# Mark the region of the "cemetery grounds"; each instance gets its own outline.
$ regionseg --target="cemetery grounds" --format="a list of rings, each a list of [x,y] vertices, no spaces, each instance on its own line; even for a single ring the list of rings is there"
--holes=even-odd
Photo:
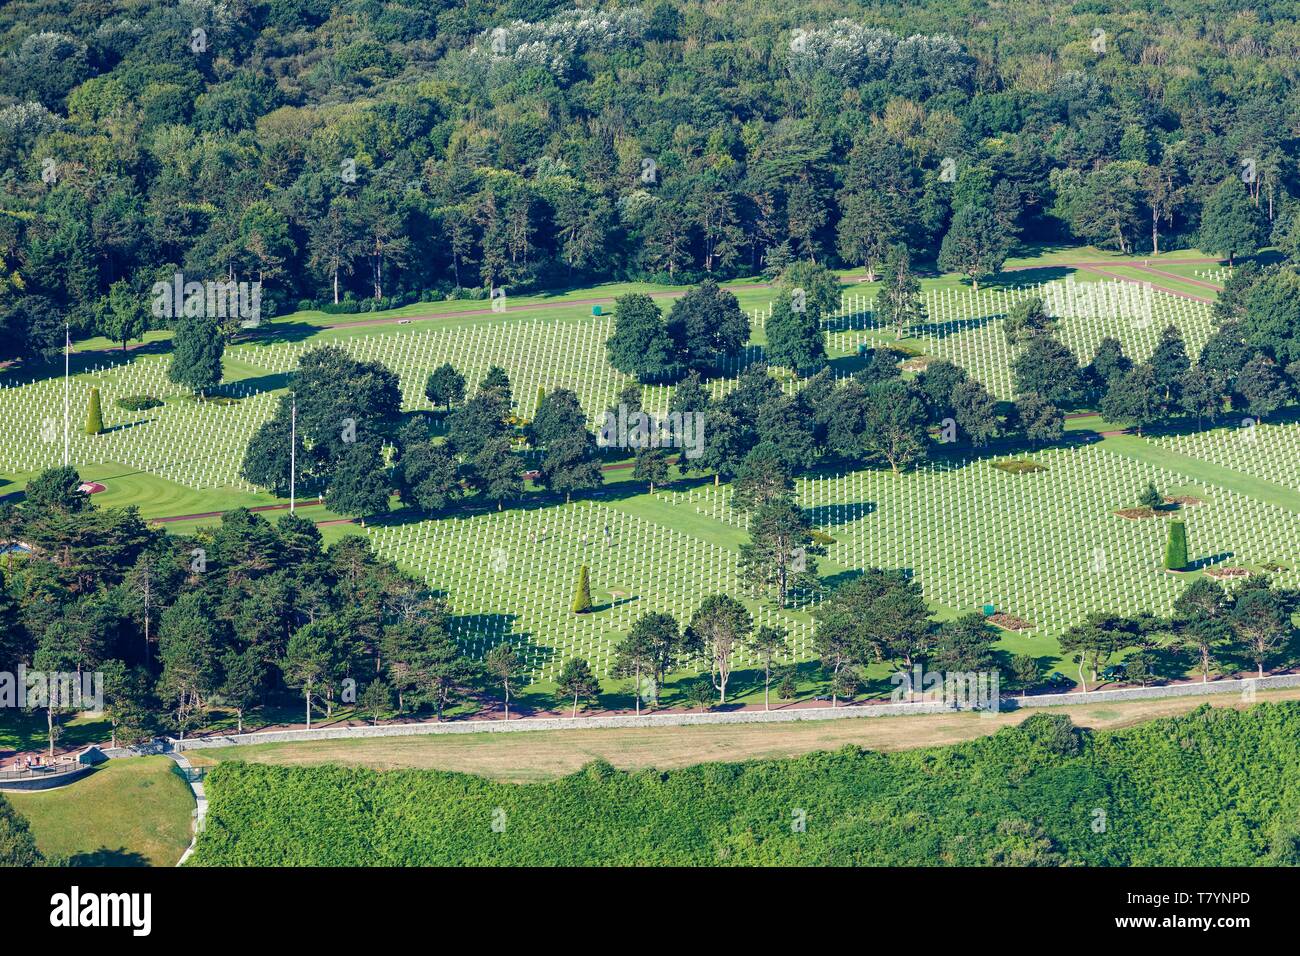
[[[1122,434],[1094,417],[1071,421],[1066,443],[1030,453],[1039,470],[1015,475],[995,467],[1005,454],[940,459],[902,476],[875,470],[824,470],[797,479],[796,497],[831,541],[818,570],[831,584],[866,566],[909,569],[941,619],[990,605],[1019,622],[999,643],[1007,652],[1032,654],[1072,677],[1059,659],[1058,634],[1091,611],[1164,613],[1189,579],[1161,571],[1166,519],[1128,520],[1117,515],[1152,480],[1164,494],[1192,499],[1177,513],[1187,524],[1192,557],[1203,569],[1225,564],[1268,570],[1294,587],[1300,546],[1300,424],[1254,424],[1155,440]],[[102,340],[76,343],[69,400],[71,459],[85,479],[102,483],[99,505],[133,505],[173,530],[191,532],[233,507],[283,504],[238,475],[247,438],[273,411],[302,352],[327,343],[387,365],[401,377],[404,409],[429,409],[422,387],[429,370],[450,360],[473,386],[494,363],[510,375],[518,413],[528,418],[539,389],[574,389],[592,422],[632,380],[607,364],[604,345],[614,326],[609,304],[593,315],[593,306],[632,289],[672,295],[667,287],[614,284],[559,295],[518,298],[497,314],[483,300],[427,303],[366,317],[301,313],[274,320],[255,338],[227,347],[224,385],[200,402],[167,381],[165,337],[153,333],[145,346],[123,353]],[[588,658],[616,706],[631,706],[625,683],[608,680],[613,646],[641,613],[665,610],[684,622],[710,592],[743,593],[735,572],[746,521],[710,478],[678,479],[652,494],[615,467],[599,492],[563,505],[533,487],[520,505],[505,511],[466,509],[436,520],[397,510],[360,528],[308,499],[303,508],[331,542],[346,533],[369,534],[377,551],[447,595],[457,639],[475,655],[505,639],[517,644],[532,669],[528,697],[546,701],[551,679],[571,655]],[[871,308],[874,284],[846,280],[842,310],[826,321],[827,348],[837,377],[853,374],[862,345],[894,345],[916,361],[943,357],[963,366],[1000,398],[1011,398],[1010,350],[999,326],[1008,307],[1030,295],[1041,295],[1057,318],[1060,337],[1086,362],[1103,336],[1117,335],[1133,359],[1147,358],[1165,324],[1178,324],[1193,358],[1212,330],[1210,304],[1186,296],[1223,280],[1227,270],[1173,260],[1158,271],[1107,263],[1106,274],[1057,264],[1071,257],[1022,260],[976,292],[949,276],[923,281],[928,320],[901,339],[877,325]],[[60,367],[33,381],[0,376],[0,495],[19,490],[36,472],[62,461],[64,388]],[[804,694],[815,693],[812,634],[817,595],[798,595],[791,609],[749,599],[757,623],[787,627]],[[730,284],[752,319],[752,344],[709,386],[718,396],[732,389],[741,367],[760,359],[772,290],[758,281]],[[568,609],[579,564],[590,568],[595,612],[574,616]],[[106,432],[88,437],[81,429],[91,387],[100,389]],[[124,412],[116,399],[143,393],[164,399],[161,408]],[[646,387],[645,406],[662,412],[672,387]],[[887,667],[869,671],[871,695],[889,695]],[[740,674],[740,700],[762,701],[762,688]],[[801,386],[788,372],[776,372],[787,392]],[[756,667],[757,660],[741,652],[736,670]],[[1074,258],[1104,259],[1096,250],[1073,250]],[[662,690],[668,704],[685,675]]]

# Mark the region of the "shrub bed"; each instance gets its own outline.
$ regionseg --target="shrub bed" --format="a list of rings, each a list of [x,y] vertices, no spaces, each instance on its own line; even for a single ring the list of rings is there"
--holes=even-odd
[[[164,405],[161,400],[151,395],[132,395],[117,399],[115,403],[119,408],[129,411],[144,411]]]

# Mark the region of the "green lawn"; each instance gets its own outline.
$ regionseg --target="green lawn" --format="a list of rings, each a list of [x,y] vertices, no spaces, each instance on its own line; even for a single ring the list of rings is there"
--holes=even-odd
[[[0,710],[0,754],[9,751],[17,752],[42,751],[48,746],[47,723],[44,712],[30,712],[7,707]],[[59,739],[58,746],[63,749],[71,749],[108,740],[111,735],[111,725],[107,719],[82,715],[61,718],[62,735]]]
[[[1110,273],[1140,282],[1150,282],[1153,286],[1176,293],[1213,299],[1215,291],[1196,284],[1147,270],[1130,266],[1108,265],[1103,267]],[[1163,272],[1173,272],[1173,268],[1167,269],[1153,260],[1152,267]],[[1198,268],[1203,269],[1213,267],[1207,266],[1182,267],[1188,271],[1187,277],[1191,279],[1190,270]]]
[[[6,797],[30,823],[37,845],[48,859],[64,861],[74,866],[174,866],[191,841],[193,794],[169,758],[159,756],[111,760],[88,776],[67,787],[44,792],[6,793]]]

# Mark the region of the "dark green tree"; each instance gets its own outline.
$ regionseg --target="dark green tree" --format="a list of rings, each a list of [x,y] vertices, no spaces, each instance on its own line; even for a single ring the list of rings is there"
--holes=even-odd
[[[1003,323],[1003,332],[1008,345],[1015,346],[1023,344],[1035,336],[1051,332],[1055,326],[1054,319],[1047,314],[1042,298],[1036,296],[1032,296],[1013,305]]]
[[[1064,436],[1064,414],[1059,408],[1037,393],[1029,393],[1017,397],[1015,404],[1015,415],[1018,426],[1024,435],[1026,440],[1035,445],[1042,445],[1058,441]]]
[[[707,279],[675,301],[667,319],[666,330],[673,345],[677,362],[690,368],[707,373],[721,360],[738,354],[749,338],[749,320],[732,293],[721,289],[713,279]]]
[[[806,292],[793,298],[790,293],[782,292],[775,301],[765,327],[767,342],[765,353],[767,360],[773,364],[788,368],[797,375],[816,368],[826,360],[820,308]]]
[[[1136,427],[1138,435],[1142,434],[1143,428],[1161,421],[1166,417],[1166,409],[1161,388],[1157,382],[1155,372],[1150,363],[1141,363],[1114,381],[1102,399],[1100,410],[1106,420],[1119,424]]]
[[[403,503],[431,514],[443,511],[454,501],[461,491],[456,462],[445,446],[428,442],[419,442],[408,448],[397,465],[396,482]]]
[[[760,506],[750,515],[749,526],[750,541],[741,545],[738,572],[741,579],[755,595],[773,593],[778,607],[785,607],[790,590],[815,588],[817,584],[815,555],[820,549],[812,542],[810,522],[805,512],[790,499],[776,499]]]
[[[955,215],[942,243],[937,262],[943,271],[959,273],[970,278],[976,290],[980,281],[999,272],[1012,245],[1012,239],[985,205],[972,203],[961,208]]]
[[[578,707],[580,700],[596,698],[599,693],[599,684],[587,660],[576,657],[567,659],[556,678],[556,695],[562,698],[572,698],[572,709],[571,718],[576,718]]]
[[[874,384],[867,391],[862,443],[868,460],[887,463],[895,474],[926,457],[928,441],[924,408],[909,384],[898,379]]]
[[[1245,400],[1248,411],[1258,418],[1263,419],[1274,413],[1291,400],[1291,392],[1284,377],[1273,360],[1262,354],[1258,354],[1243,367],[1236,381],[1236,390]]]
[[[202,399],[205,392],[217,386],[223,378],[222,360],[224,351],[224,340],[216,321],[204,318],[181,317],[177,321],[172,343],[172,358],[168,371],[168,377],[171,382],[189,388]]]
[[[576,614],[589,613],[592,609],[592,603],[588,566],[584,563],[580,568],[571,605],[571,611]]]
[[[793,484],[783,457],[774,445],[764,442],[754,447],[745,457],[732,484],[732,506],[745,512],[753,512],[770,502],[787,499],[793,490]]]
[[[1017,396],[1035,392],[1054,405],[1068,407],[1077,403],[1082,394],[1082,375],[1077,359],[1072,352],[1053,335],[1045,333],[1031,336],[1023,350],[1012,360],[1013,385]]]
[[[677,364],[673,351],[673,344],[659,308],[649,296],[641,293],[630,293],[617,298],[615,302],[614,331],[606,344],[609,361],[613,367],[642,381],[660,380],[672,376]]]
[[[987,621],[981,612],[972,612],[942,623],[939,627],[929,662],[934,668],[949,672],[985,672],[994,669],[994,658],[993,647],[998,639],[997,631]]]
[[[0,794],[0,867],[34,867],[43,865],[46,860],[39,850],[26,819],[18,813],[4,796]]]
[[[387,515],[391,489],[382,450],[376,442],[358,441],[346,446],[339,458],[325,493],[325,503],[330,510],[342,515],[359,518],[364,528],[366,515]]]
[[[1265,223],[1259,209],[1252,201],[1244,185],[1235,177],[1229,177],[1218,186],[1205,203],[1201,222],[1199,247],[1228,258],[1230,266],[1234,263],[1236,255],[1251,256],[1257,253],[1266,239]]]
[[[289,639],[284,657],[280,665],[287,686],[300,690],[304,697],[306,727],[310,730],[313,705],[324,693],[333,673],[339,646],[343,638],[337,619],[326,618],[309,623],[295,631]]]
[[[519,499],[523,493],[523,481],[518,458],[512,451],[508,438],[501,437],[489,441],[474,457],[471,464],[471,481],[476,490],[488,500],[497,502],[498,510],[502,510],[505,501]]]
[[[1151,366],[1156,386],[1162,393],[1162,402],[1167,409],[1180,401],[1181,380],[1190,368],[1183,335],[1176,325],[1171,324],[1162,331],[1156,348],[1148,361]]]
[[[453,404],[458,404],[464,399],[466,383],[463,375],[449,363],[444,363],[429,374],[425,386],[425,395],[435,405],[442,405],[448,412]]]
[[[894,328],[896,340],[903,338],[908,329],[923,322],[925,318],[925,309],[920,296],[920,282],[911,269],[910,257],[906,244],[898,243],[891,247],[885,260],[881,278],[881,285],[876,300],[876,319],[885,326]]]

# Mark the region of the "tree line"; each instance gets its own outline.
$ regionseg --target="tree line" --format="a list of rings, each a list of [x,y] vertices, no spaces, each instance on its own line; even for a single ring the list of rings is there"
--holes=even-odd
[[[1290,0],[1269,0],[1267,18],[1207,17],[1185,0],[1149,10],[1095,11],[1052,0],[979,13],[978,25],[947,35],[965,17],[936,2],[862,10],[848,2],[774,9],[750,1],[653,3],[571,11],[547,0],[409,5],[299,0],[184,7],[148,0],[121,17],[59,7],[50,0],[17,0],[0,11],[0,161],[11,174],[0,181],[0,360],[52,358],[62,344],[62,323],[124,343],[163,323],[149,310],[151,284],[179,272],[196,280],[262,282],[265,315],[307,307],[348,310],[621,279],[684,281],[781,271],[798,259],[877,272],[894,248],[977,281],[995,272],[1015,242],[1085,242],[1130,253],[1192,244],[1232,259],[1271,243],[1289,254],[1297,248],[1295,145],[1286,118],[1294,102]],[[1194,49],[1167,35],[1168,9],[1196,30]]]

